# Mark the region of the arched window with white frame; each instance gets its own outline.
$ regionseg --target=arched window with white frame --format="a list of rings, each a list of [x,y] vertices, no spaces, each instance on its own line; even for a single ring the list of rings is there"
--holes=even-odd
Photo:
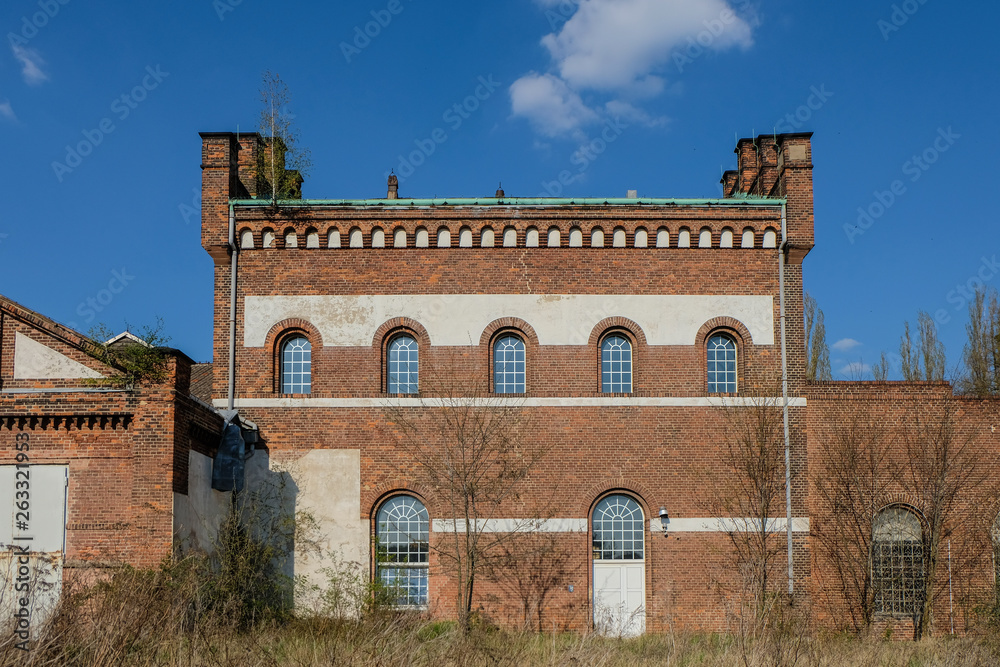
[[[524,340],[514,334],[504,334],[495,341],[493,348],[493,355],[494,369],[493,378],[494,392],[500,394],[515,393],[526,393],[526,354]]]
[[[430,524],[428,512],[422,502],[412,496],[400,495],[388,499],[378,510],[376,524],[376,578],[387,589],[396,606],[403,607],[426,607],[428,600],[429,532]]]
[[[731,335],[723,333],[716,333],[709,337],[706,345],[708,393],[737,393],[737,345],[735,340]]]
[[[395,337],[390,341],[387,350],[387,375],[386,392],[392,394],[416,394],[419,390],[418,376],[419,370],[419,351],[417,342],[412,336],[404,334]]]
[[[311,343],[304,335],[294,335],[285,340],[281,347],[280,358],[281,394],[311,394]]]
[[[601,359],[602,393],[632,393],[633,370],[632,369],[633,359],[631,341],[621,333],[612,333],[604,338],[601,344]]]

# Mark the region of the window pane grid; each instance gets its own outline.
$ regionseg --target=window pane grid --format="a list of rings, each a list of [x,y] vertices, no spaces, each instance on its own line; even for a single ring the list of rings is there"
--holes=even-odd
[[[602,391],[606,393],[632,393],[632,355],[630,343],[627,339],[621,336],[608,336],[602,344]]]
[[[414,338],[407,336],[402,336],[393,340],[389,345],[387,392],[399,394],[413,394],[418,393],[418,347]]]
[[[524,393],[526,368],[525,361],[525,347],[523,341],[515,336],[504,336],[497,341],[494,347],[494,393]]]
[[[642,510],[636,501],[626,496],[615,495],[607,497],[598,503],[593,515],[593,556],[595,560],[642,560],[644,556],[644,523]]]
[[[922,543],[915,541],[875,541],[873,545],[873,578],[875,586],[875,613],[894,615],[911,615],[917,612],[922,601],[923,579],[923,556]]]
[[[732,338],[722,335],[717,335],[710,338],[707,345],[707,369],[708,393],[737,393],[737,370],[736,345]]]
[[[398,606],[422,606],[428,603],[429,518],[425,507],[417,499],[407,496],[398,496],[387,501],[380,509],[377,516],[376,535],[378,556],[377,561],[377,575],[380,582],[389,588]]]
[[[311,393],[311,346],[307,338],[299,336],[288,340],[282,348],[282,393],[289,394],[306,394]]]

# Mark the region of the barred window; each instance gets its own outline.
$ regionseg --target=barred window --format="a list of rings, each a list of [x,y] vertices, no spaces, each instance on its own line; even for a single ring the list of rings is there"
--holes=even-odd
[[[311,345],[308,339],[303,336],[295,336],[285,341],[282,346],[281,355],[281,393],[288,394],[311,394]]]
[[[602,392],[609,393],[630,393],[632,389],[632,349],[629,340],[621,335],[610,335],[604,339],[601,350],[602,376]]]
[[[642,560],[644,556],[644,537],[645,527],[642,509],[633,498],[623,495],[611,495],[601,500],[595,508],[593,515],[593,559],[598,560]]]
[[[388,346],[387,375],[387,392],[394,394],[418,394],[418,347],[417,342],[412,336],[402,335],[393,339]]]
[[[376,572],[379,582],[388,588],[397,606],[426,606],[428,599],[429,524],[428,512],[420,501],[410,496],[396,496],[384,503],[377,513],[376,534]]]
[[[730,336],[723,334],[717,334],[710,337],[707,344],[707,376],[709,393],[737,393],[737,348],[735,340]]]
[[[872,544],[872,577],[874,592],[874,610],[876,614],[895,615],[912,615],[918,612],[923,601],[924,577],[924,564],[921,523],[917,515],[905,507],[891,507],[881,511],[875,519]]]
[[[526,369],[525,360],[525,346],[522,339],[514,335],[504,335],[494,343],[494,393],[524,393]]]

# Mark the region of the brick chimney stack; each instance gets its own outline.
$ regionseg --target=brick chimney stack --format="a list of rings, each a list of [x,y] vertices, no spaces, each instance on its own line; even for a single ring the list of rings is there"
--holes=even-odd
[[[398,199],[398,177],[392,172],[389,177],[387,182],[388,186],[387,199]]]

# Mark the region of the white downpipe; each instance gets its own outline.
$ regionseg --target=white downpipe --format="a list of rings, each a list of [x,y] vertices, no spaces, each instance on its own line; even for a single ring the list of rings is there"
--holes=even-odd
[[[779,250],[779,283],[780,329],[782,376],[782,398],[785,456],[786,525],[787,529],[787,564],[788,592],[790,596],[794,593],[793,551],[791,474],[789,414],[788,381],[786,337],[785,278],[785,256],[787,241],[786,206],[784,202],[781,206],[781,242]]]
[[[235,348],[236,326],[237,279],[238,257],[238,249],[235,239],[235,220],[234,207],[230,203],[229,210],[229,220],[228,241],[230,250],[231,266],[230,312],[229,325],[230,323],[229,340],[228,375],[228,410],[233,410],[235,402]]]

